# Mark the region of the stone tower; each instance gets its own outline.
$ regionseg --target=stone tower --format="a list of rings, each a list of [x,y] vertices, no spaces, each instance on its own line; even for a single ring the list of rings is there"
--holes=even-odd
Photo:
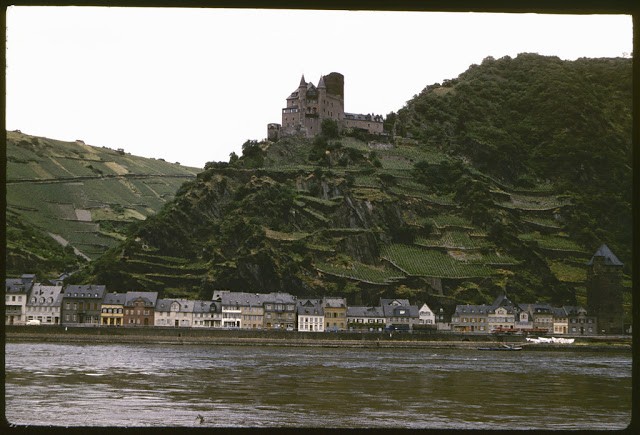
[[[587,264],[589,267],[587,273],[587,302],[589,315],[596,315],[600,332],[607,334],[622,334],[624,318],[622,291],[622,274],[623,264],[606,245],[602,245],[595,253]]]

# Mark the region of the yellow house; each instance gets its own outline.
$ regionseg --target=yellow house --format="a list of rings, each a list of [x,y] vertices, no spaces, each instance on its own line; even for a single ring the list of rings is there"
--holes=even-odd
[[[347,329],[347,304],[345,298],[335,297],[325,297],[322,301],[322,306],[324,313],[325,331],[341,331]]]
[[[106,294],[103,300],[102,304],[100,324],[102,326],[123,326],[124,322],[124,313],[125,293],[114,293],[116,292]]]

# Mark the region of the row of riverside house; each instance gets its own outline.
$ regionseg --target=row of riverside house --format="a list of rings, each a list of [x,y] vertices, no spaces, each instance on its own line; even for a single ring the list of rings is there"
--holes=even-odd
[[[6,279],[5,311],[5,325],[42,325],[128,327],[141,326],[252,329],[279,329],[312,332],[355,330],[380,331],[384,328],[398,330],[411,330],[415,324],[435,325],[435,316],[426,304],[420,309],[405,299],[380,299],[380,306],[374,307],[348,306],[345,297],[325,297],[318,299],[300,299],[287,293],[275,292],[264,294],[222,290],[214,292],[212,300],[158,299],[158,292],[130,291],[125,293],[107,292],[105,285],[63,285],[61,280],[48,284],[36,283],[36,275],[26,274],[16,279]]]
[[[315,299],[299,299],[287,293],[275,292],[264,294],[220,290],[213,293],[212,300],[159,299],[157,292],[130,291],[125,293],[107,292],[105,285],[68,285],[64,288],[60,281],[47,285],[35,282],[35,275],[23,275],[20,279],[6,279],[6,324],[36,324],[78,326],[136,326],[296,330],[306,332],[341,331],[347,330],[366,331],[380,331],[384,330],[411,331],[415,325],[425,325],[455,332],[484,333],[507,332],[569,334],[590,335],[598,333],[597,317],[588,315],[584,308],[575,306],[553,307],[547,304],[514,304],[504,293],[490,305],[458,305],[448,324],[438,324],[434,312],[425,304],[420,309],[405,299],[380,299],[379,307],[348,306],[345,297],[326,297]]]
[[[538,303],[515,304],[504,294],[497,298],[491,305],[457,305],[451,320],[451,329],[455,332],[488,333],[538,333],[582,335],[594,335],[598,333],[597,316],[589,315],[584,307],[574,306],[553,307],[548,304]]]
[[[299,299],[287,293],[258,294],[223,290],[213,292],[213,300],[159,299],[156,292],[107,293],[105,285],[68,285],[63,288],[63,277],[47,285],[36,283],[36,276],[28,273],[17,279],[6,279],[5,308],[5,325],[31,324],[115,326],[203,327],[252,329],[281,329],[305,331],[373,330],[413,330],[415,325],[446,331],[469,333],[543,333],[581,335],[630,333],[631,329],[625,329],[622,290],[623,264],[604,243],[598,249],[587,264],[587,309],[579,306],[554,307],[543,303],[514,304],[503,294],[490,305],[457,305],[449,323],[440,307],[437,317],[425,303],[420,309],[405,299],[381,299],[377,307],[347,306],[346,299],[339,297],[324,297],[320,299]]]

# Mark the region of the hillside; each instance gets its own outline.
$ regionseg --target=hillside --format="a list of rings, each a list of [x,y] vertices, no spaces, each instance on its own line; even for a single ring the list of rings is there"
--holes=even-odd
[[[156,215],[136,226],[127,240],[107,253],[75,279],[98,281],[114,288],[137,288],[160,291],[163,295],[209,297],[214,288],[247,291],[286,291],[299,296],[345,295],[351,303],[376,303],[380,296],[400,296],[449,310],[456,303],[489,303],[504,289],[515,302],[547,301],[557,304],[585,303],[585,263],[603,240],[610,245],[630,270],[630,192],[631,106],[630,61],[619,59],[567,62],[535,55],[522,55],[515,59],[487,60],[446,84],[429,86],[384,123],[396,136],[370,137],[355,131],[349,136],[336,136],[330,125],[324,125],[324,135],[313,139],[289,138],[273,143],[246,142],[240,159],[233,156],[230,162],[212,162]],[[587,108],[557,90],[570,85],[583,74],[589,83],[572,91],[593,95]],[[605,139],[594,136],[594,124],[608,134]],[[610,194],[609,209],[597,203]],[[552,156],[547,164],[541,156],[547,152]]]
[[[13,132],[7,132],[7,176],[6,183],[7,205],[7,276],[18,275],[27,272],[38,272],[41,277],[52,277],[64,271],[71,271],[84,261],[97,258],[108,249],[124,240],[127,227],[133,222],[144,219],[160,210],[163,205],[172,199],[178,188],[200,170],[156,160],[133,156],[122,151],[85,145],[82,141],[65,142]]]

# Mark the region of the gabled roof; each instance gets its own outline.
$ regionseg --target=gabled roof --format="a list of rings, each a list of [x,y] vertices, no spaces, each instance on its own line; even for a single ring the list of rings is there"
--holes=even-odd
[[[219,290],[214,290],[212,294],[212,300],[216,301],[217,300],[221,300],[223,294],[227,294],[231,292],[232,291],[228,290],[218,289]]]
[[[563,306],[562,308],[568,316],[576,316],[580,314],[580,313],[584,313],[585,315],[589,315],[588,314],[587,310],[583,307],[579,306]]]
[[[316,87],[311,83],[309,83],[307,89],[307,94],[306,92],[307,97],[314,97],[318,95],[318,91]]]
[[[62,286],[46,286],[38,283],[33,286],[30,297],[28,299],[26,305],[29,306],[51,306],[53,307],[60,306],[62,299]],[[35,298],[35,301],[32,299]]]
[[[604,257],[604,264],[614,266],[622,266],[624,265],[613,253],[606,244],[602,244],[598,249],[587,264],[588,265],[592,265],[595,257]]]
[[[409,306],[410,304],[409,300],[407,299],[398,299],[400,298],[390,299],[380,298],[380,305],[383,306],[388,305],[392,305],[399,306],[397,305]]]
[[[420,308],[420,311],[428,311],[432,313],[434,313],[432,309],[426,304],[428,303],[424,303]]]
[[[216,302],[210,301],[199,300],[195,300],[194,302],[193,300],[193,312],[196,313],[207,313],[212,311],[210,306],[214,305],[214,309],[213,311],[220,311],[221,313],[221,310],[216,310]]]
[[[24,284],[21,279],[9,278],[5,280],[5,289],[7,293],[27,293],[27,289],[26,289]]]
[[[263,302],[261,295],[256,293],[240,292],[234,292],[230,291],[221,294],[221,302],[223,306],[236,306],[255,307],[262,306]]]
[[[182,299],[158,299],[156,306],[155,311],[166,312],[171,312],[171,308],[174,303],[177,303],[179,308],[177,312],[192,313],[194,309],[194,306],[196,301],[192,300]]]
[[[155,307],[158,297],[158,292],[144,292],[130,291],[126,293],[125,306],[129,307],[133,306],[134,301],[138,300],[139,298],[143,300],[145,307]]]
[[[552,308],[549,304],[545,303],[532,303],[528,304],[520,304],[519,307],[520,309],[528,312],[531,314],[552,314]]]
[[[106,289],[106,285],[69,285],[65,287],[63,294],[65,298],[73,297],[94,298],[103,299]]]
[[[103,303],[103,304],[118,305],[124,305],[126,298],[126,294],[122,293],[108,293],[104,296]]]
[[[324,307],[329,308],[347,308],[346,298],[336,297],[325,297],[322,301]]]
[[[487,314],[491,307],[485,304],[479,305],[471,305],[467,304],[465,305],[457,305],[455,310],[455,314]]]
[[[299,300],[297,306],[297,311],[298,315],[311,315],[324,316],[324,311],[322,305],[322,300],[318,299],[305,299],[303,300]]]
[[[410,305],[409,299],[402,299],[398,298],[394,299],[390,299],[380,298],[380,305],[383,311],[385,317],[419,317],[419,308],[414,305]]]
[[[288,293],[280,292],[270,292],[272,293],[264,294],[260,295],[261,299],[262,299],[263,303],[271,303],[292,304],[296,304],[296,297]]]
[[[36,274],[24,274],[19,278],[9,278],[5,280],[5,288],[7,293],[25,293],[29,291],[32,287],[36,278]]]
[[[384,317],[384,310],[380,307],[350,306],[347,310],[347,317]]]
[[[519,307],[512,302],[506,295],[506,293],[502,293],[495,299],[490,308],[489,312],[495,312],[496,309],[503,307],[507,310],[507,313],[511,314],[517,311],[519,311]]]

